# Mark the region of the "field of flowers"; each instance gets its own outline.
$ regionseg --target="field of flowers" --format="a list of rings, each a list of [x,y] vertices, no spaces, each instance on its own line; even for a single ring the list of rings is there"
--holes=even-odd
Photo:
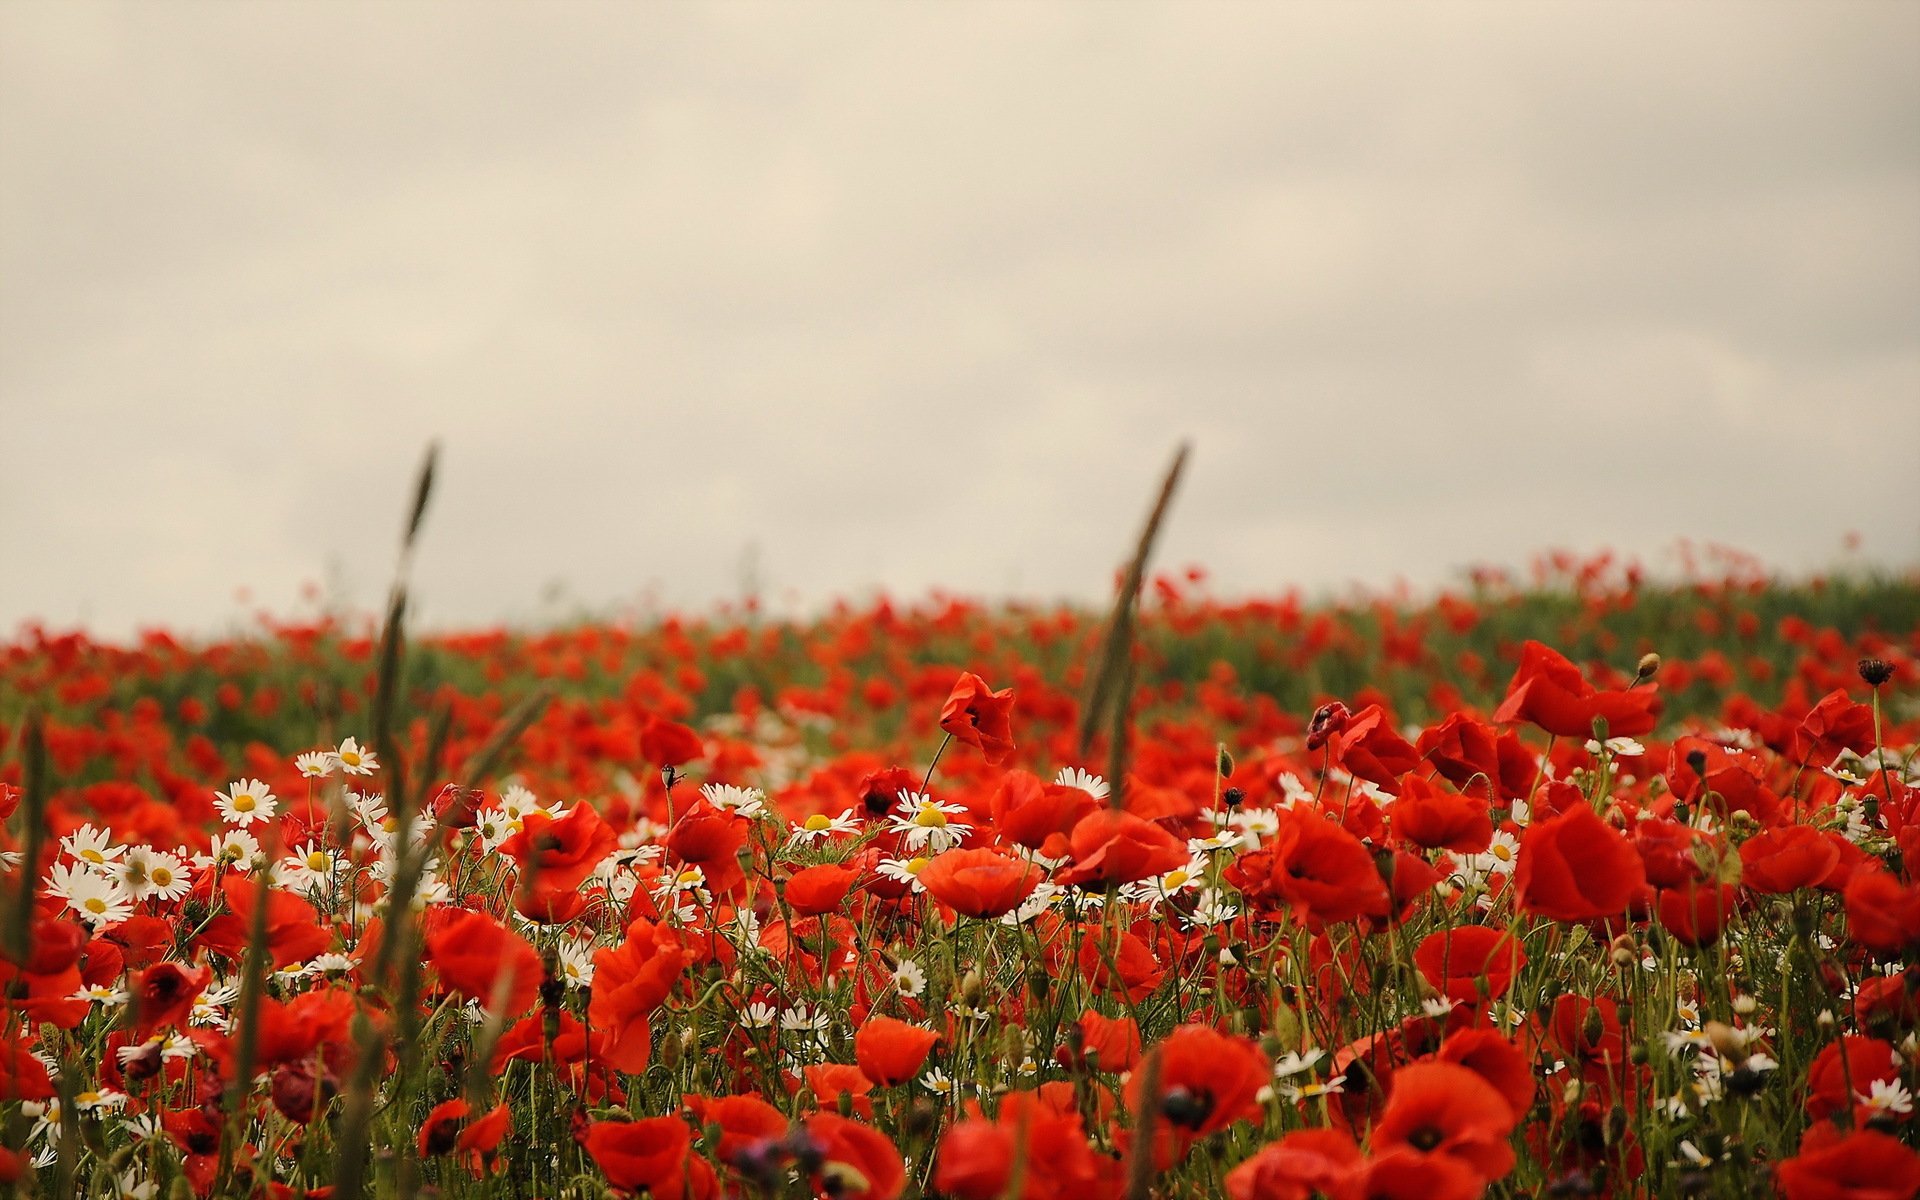
[[[1660,584],[1605,558],[1551,560],[1523,579],[1487,574],[1439,599],[1212,600],[1197,572],[1151,579],[1117,654],[1102,613],[941,600],[847,606],[803,623],[738,613],[619,626],[402,637],[403,620],[275,625],[217,644],[151,634],[121,646],[30,629],[0,647],[0,811],[4,811],[0,1184],[5,1194],[63,1197],[786,1197],[1056,1200],[1669,1196],[1905,1199],[1920,1193],[1913,1092],[1920,1089],[1920,577],[1779,581],[1727,557]]]

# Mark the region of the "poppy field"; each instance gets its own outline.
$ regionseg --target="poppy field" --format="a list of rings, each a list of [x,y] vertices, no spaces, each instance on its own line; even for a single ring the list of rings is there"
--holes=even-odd
[[[1614,559],[1547,558],[1530,574],[1483,573],[1438,597],[1216,599],[1198,572],[1148,578],[1124,624],[1074,607],[887,600],[781,621],[747,607],[698,618],[409,636],[400,592],[386,620],[277,623],[211,643],[153,632],[120,644],[29,628],[0,646],[1,974],[0,1190],[49,1197],[857,1198],[1354,1200],[1617,1196],[1896,1200],[1920,1194],[1913,1097],[1920,1080],[1920,578],[1856,576],[1786,582],[1724,554],[1659,582]]]

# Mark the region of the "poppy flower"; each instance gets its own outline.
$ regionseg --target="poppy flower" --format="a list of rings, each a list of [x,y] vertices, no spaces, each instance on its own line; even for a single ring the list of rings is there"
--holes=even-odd
[[[1131,1016],[1110,1018],[1089,1008],[1078,1021],[1081,1045],[1080,1056],[1087,1065],[1097,1070],[1114,1073],[1131,1071],[1140,1060],[1142,1043],[1138,1026]]]
[[[1901,1063],[1892,1044],[1881,1039],[1844,1034],[1839,1040],[1827,1044],[1815,1058],[1808,1071],[1806,1109],[1814,1119],[1823,1119],[1852,1112],[1861,1123],[1873,1113],[1856,1102],[1857,1097],[1868,1095],[1874,1082],[1890,1082],[1898,1078]]]
[[[458,909],[425,939],[426,959],[447,986],[498,1014],[512,1018],[524,1012],[533,1004],[545,972],[539,955],[529,943],[484,913]]]
[[[1492,842],[1493,824],[1486,801],[1467,794],[1445,792],[1421,777],[1406,778],[1392,809],[1392,829],[1399,837],[1427,849],[1444,848],[1461,854],[1478,854],[1484,852]]]
[[[849,889],[860,873],[857,869],[839,864],[823,864],[796,871],[786,882],[784,895],[789,906],[800,916],[815,916],[838,909],[845,899]]]
[[[702,757],[705,751],[703,741],[696,731],[684,725],[655,716],[649,716],[639,736],[641,755],[650,763],[659,768],[678,767]]]
[[[805,1118],[804,1129],[823,1162],[814,1172],[819,1189],[827,1195],[858,1197],[862,1200],[897,1200],[906,1187],[906,1171],[898,1150],[884,1134],[860,1122],[829,1112],[817,1112]]]
[[[1001,765],[1016,749],[1011,734],[1010,716],[1013,705],[1013,693],[1010,688],[995,692],[978,676],[968,672],[962,674],[947,698],[940,717],[939,727],[956,740],[979,749],[990,765]]]
[[[1521,838],[1513,880],[1522,909],[1559,921],[1576,922],[1621,915],[1646,884],[1644,863],[1629,841],[1582,803],[1555,817],[1531,825]]]
[[[570,892],[579,887],[617,845],[617,835],[589,804],[579,803],[557,820],[542,812],[527,813],[520,830],[500,844],[499,851],[519,864],[526,885],[548,892]]]
[[[1123,1166],[1120,1160],[1096,1153],[1088,1144],[1079,1113],[1070,1107],[1063,1109],[1048,1105],[1034,1093],[1014,1092],[1003,1098],[997,1118],[988,1120],[974,1105],[968,1117],[950,1126],[942,1137],[937,1152],[933,1185],[939,1194],[963,1200],[1093,1200],[1120,1195]],[[1019,1192],[1012,1191],[1015,1160],[1022,1163]]]
[[[1368,917],[1384,917],[1390,909],[1390,896],[1371,852],[1347,830],[1304,802],[1286,811],[1271,844],[1274,859],[1269,881],[1274,891],[1304,917],[1326,924]]]
[[[1229,1172],[1224,1182],[1229,1200],[1308,1200],[1309,1196],[1343,1196],[1364,1169],[1365,1160],[1350,1135],[1338,1129],[1297,1130],[1263,1148]]]
[[[1475,1171],[1484,1181],[1502,1179],[1514,1167],[1515,1153],[1508,1139],[1518,1120],[1509,1102],[1490,1083],[1469,1068],[1448,1062],[1430,1061],[1411,1064],[1394,1072],[1385,1108],[1373,1130],[1371,1145],[1376,1154],[1401,1146],[1421,1154],[1453,1159]]]
[[[866,1077],[878,1086],[891,1086],[907,1082],[917,1075],[940,1036],[933,1030],[885,1016],[873,1016],[866,1021],[854,1037],[854,1051],[857,1064]]]
[[[641,919],[630,925],[621,944],[594,951],[595,974],[587,1018],[592,1028],[608,1038],[601,1057],[611,1067],[633,1075],[645,1070],[651,1054],[650,1014],[662,1004],[685,967],[686,957],[683,944],[672,930]]]
[[[1175,1029],[1150,1052],[1159,1059],[1157,1094],[1151,1101],[1158,1103],[1165,1122],[1185,1135],[1196,1137],[1216,1132],[1240,1120],[1257,1118],[1261,1111],[1257,1093],[1271,1081],[1271,1067],[1265,1056],[1248,1040],[1225,1035],[1205,1024],[1188,1024]],[[1146,1077],[1153,1069],[1145,1066],[1132,1073],[1124,1092],[1127,1105],[1135,1111],[1149,1099],[1143,1095]]]
[[[1920,1194],[1920,1154],[1882,1131],[1862,1130],[1844,1133],[1830,1126],[1816,1126],[1806,1134],[1795,1157],[1780,1162],[1776,1168],[1776,1180],[1783,1200],[1898,1200]]]
[[[1439,930],[1427,936],[1414,951],[1414,964],[1421,974],[1440,993],[1460,1004],[1473,1004],[1505,994],[1519,968],[1529,960],[1519,942],[1502,931],[1484,926],[1473,925]]]
[[[160,1028],[170,1025],[184,1025],[192,1012],[195,1000],[212,979],[212,969],[207,967],[190,970],[178,963],[165,962],[144,968],[134,978],[131,991],[134,1007],[136,1040],[144,1040]]]
[[[1764,894],[1783,894],[1815,886],[1827,877],[1840,862],[1841,852],[1832,837],[1810,826],[1794,824],[1763,831],[1742,843],[1739,850],[1742,867],[1741,882],[1754,891]]]
[[[1801,762],[1827,763],[1847,749],[1861,755],[1868,753],[1876,746],[1873,707],[1852,701],[1844,690],[1835,690],[1825,696],[1809,711],[1795,731],[1789,756]]]
[[[1848,939],[1881,955],[1894,956],[1920,946],[1920,884],[1903,884],[1889,872],[1876,864],[1856,871],[1844,890]]]
[[[485,1160],[491,1159],[510,1124],[510,1112],[505,1104],[498,1105],[480,1118],[470,1121],[471,1108],[466,1100],[457,1098],[438,1105],[429,1113],[417,1136],[417,1147],[421,1157],[428,1158],[459,1152],[476,1168]]]
[[[1045,873],[1032,863],[988,849],[956,849],[937,855],[917,873],[918,880],[935,899],[967,916],[984,919],[998,917],[1018,907],[1035,890]]]
[[[581,1143],[613,1186],[631,1192],[646,1191],[657,1200],[680,1200],[708,1193],[695,1190],[695,1183],[688,1172],[708,1165],[692,1152],[691,1132],[685,1122],[675,1115],[631,1121],[601,1121],[590,1124]]]
[[[1659,891],[1656,908],[1661,924],[1681,944],[1696,948],[1710,945],[1719,940],[1726,923],[1735,911],[1737,891],[1732,885],[1690,884]]]
[[[1416,748],[1392,729],[1383,708],[1376,704],[1367,707],[1352,715],[1339,730],[1331,735],[1328,743],[1334,764],[1358,778],[1369,781],[1390,794],[1398,792],[1401,776],[1419,766],[1420,756]]]
[[[996,787],[990,805],[994,828],[1001,838],[1031,849],[1044,851],[1052,857],[1066,857],[1066,837],[1080,821],[1099,807],[1099,802],[1082,788],[1045,783],[1028,771],[1014,770],[1006,773]]]
[[[1462,1029],[1447,1036],[1435,1056],[1439,1061],[1455,1063],[1473,1071],[1484,1079],[1507,1100],[1517,1122],[1525,1118],[1534,1100],[1537,1084],[1530,1060],[1524,1052],[1504,1035],[1490,1028]]]
[[[1607,736],[1627,737],[1647,733],[1655,727],[1660,700],[1650,686],[1626,691],[1604,691],[1595,689],[1569,660],[1538,641],[1528,641],[1523,646],[1520,664],[1509,685],[1506,698],[1493,717],[1498,723],[1529,722],[1557,737],[1586,738],[1594,736],[1595,719],[1605,719]]]
[[[852,1112],[869,1119],[874,1115],[870,1095],[875,1083],[856,1064],[822,1063],[805,1066],[801,1073],[817,1106],[829,1109],[840,1108],[844,1096],[846,1105]]]
[[[720,1134],[716,1151],[721,1161],[731,1161],[754,1143],[784,1136],[790,1124],[784,1114],[760,1097],[751,1095],[734,1095],[722,1097],[687,1096],[685,1102],[697,1123],[703,1126],[719,1126]]]
[[[267,907],[267,949],[276,970],[311,959],[331,947],[334,936],[319,924],[319,912],[311,903],[287,891],[263,885],[240,875],[227,879],[220,888],[230,911],[208,921],[195,943],[238,962],[244,957],[250,934],[255,906],[263,902]]]
[[[1072,830],[1069,844],[1074,863],[1055,877],[1061,885],[1122,884],[1135,882],[1167,873],[1185,865],[1190,860],[1185,842],[1156,824],[1131,813],[1100,808],[1080,820]]]

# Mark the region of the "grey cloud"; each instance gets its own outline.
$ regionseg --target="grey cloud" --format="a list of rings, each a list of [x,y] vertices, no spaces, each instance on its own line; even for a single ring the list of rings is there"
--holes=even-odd
[[[551,580],[585,603],[704,604],[736,593],[750,544],[773,591],[807,602],[875,587],[1098,597],[1174,441],[1194,436],[1198,455],[1166,540],[1167,561],[1207,563],[1225,590],[1445,578],[1451,568],[1564,543],[1657,555],[1678,536],[1737,542],[1790,569],[1827,565],[1850,529],[1882,563],[1918,556],[1920,401],[1920,8],[1885,5],[686,5],[582,5],[10,5],[0,13],[0,432],[14,451],[0,475],[0,625],[35,616],[122,632],[149,620],[205,630],[234,617],[237,586],[285,610],[303,583],[338,573],[363,605],[379,594],[411,465],[426,439],[444,439],[447,471],[417,572],[426,614],[451,623],[537,615]]]

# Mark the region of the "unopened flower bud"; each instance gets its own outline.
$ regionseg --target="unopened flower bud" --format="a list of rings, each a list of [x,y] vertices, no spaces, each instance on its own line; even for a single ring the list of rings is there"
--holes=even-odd
[[[1885,684],[1893,677],[1893,666],[1880,658],[1867,657],[1860,660],[1857,664],[1857,670],[1860,676],[1869,686],[1877,688]]]
[[[1655,652],[1648,652],[1641,657],[1638,663],[1636,681],[1645,680],[1658,672],[1662,664],[1661,656]]]

